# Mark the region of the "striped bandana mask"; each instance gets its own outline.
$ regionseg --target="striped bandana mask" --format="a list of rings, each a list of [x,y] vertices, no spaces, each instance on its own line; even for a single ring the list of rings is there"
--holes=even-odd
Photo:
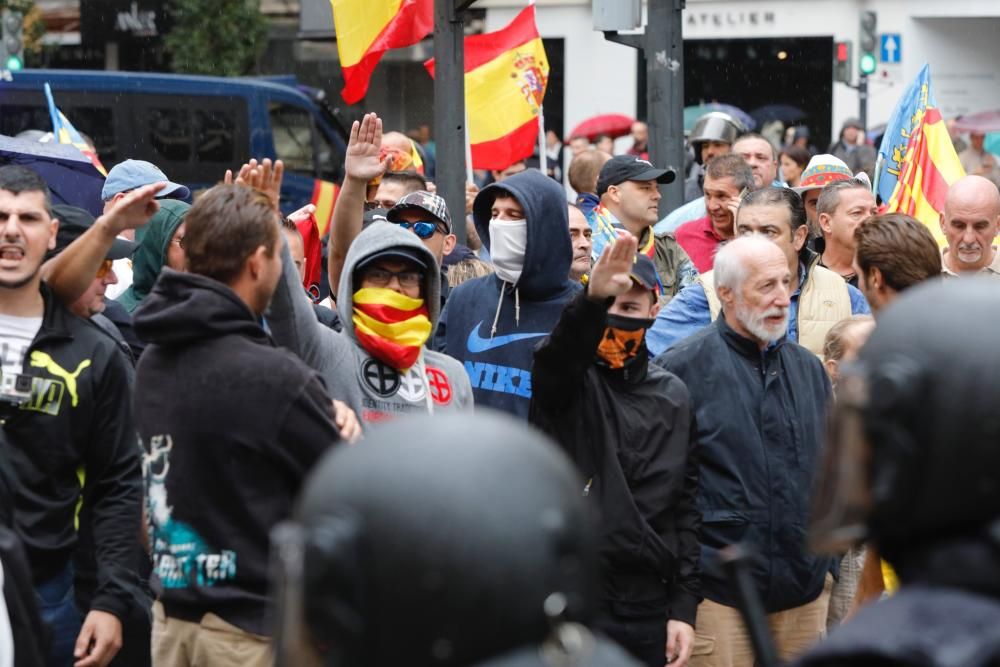
[[[432,329],[428,311],[423,299],[408,297],[386,288],[362,288],[353,294],[353,321],[357,340],[369,354],[397,370],[406,371],[416,363],[423,345],[429,337]]]

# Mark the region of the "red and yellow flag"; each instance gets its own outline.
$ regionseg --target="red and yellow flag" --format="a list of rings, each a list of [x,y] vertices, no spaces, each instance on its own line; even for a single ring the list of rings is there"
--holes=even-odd
[[[530,5],[517,15],[509,25],[496,32],[466,37],[464,42],[465,76],[465,95],[473,168],[501,170],[532,155],[538,138],[538,118],[545,92],[549,71],[549,64],[536,26],[534,5]],[[434,59],[424,64],[434,77]]]
[[[945,199],[950,186],[965,175],[946,126],[938,108],[929,105],[923,112],[908,142],[897,183],[887,206],[887,212],[901,212],[912,216],[926,225],[941,245],[946,243],[940,228],[940,216],[944,209]]]
[[[433,31],[434,0],[331,0],[339,55],[345,82],[342,97],[350,105],[361,100],[366,94],[370,78],[383,53],[389,49],[406,47],[417,43]]]
[[[423,345],[429,337],[432,329],[428,309],[423,299],[408,297],[393,290],[382,288],[362,288],[353,294],[353,321],[356,339],[368,353],[395,369],[405,372],[416,363]]]

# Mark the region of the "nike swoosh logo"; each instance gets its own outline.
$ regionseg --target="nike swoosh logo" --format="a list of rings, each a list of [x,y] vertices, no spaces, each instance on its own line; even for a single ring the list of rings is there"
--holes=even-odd
[[[547,333],[534,333],[512,334],[490,338],[484,338],[480,336],[479,331],[484,322],[480,321],[473,329],[470,333],[467,340],[467,348],[470,353],[476,354],[485,352],[523,340],[547,336]]]

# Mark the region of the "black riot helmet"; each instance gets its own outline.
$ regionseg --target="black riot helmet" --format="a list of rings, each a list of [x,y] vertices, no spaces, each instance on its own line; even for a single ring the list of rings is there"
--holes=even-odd
[[[837,386],[837,398],[817,497],[816,514],[811,537],[815,548],[831,549],[868,537],[891,563],[904,563],[907,554],[957,537],[1000,534],[1000,480],[1000,350],[996,331],[1000,330],[1000,290],[995,279],[976,277],[931,282],[907,291],[884,312],[855,364],[844,367]]]
[[[479,410],[476,414],[409,417],[373,429],[359,445],[337,449],[323,458],[305,484],[294,522],[276,528],[274,539],[279,606],[276,650],[279,665],[319,664],[352,667],[469,665],[530,645],[541,646],[560,624],[577,627],[572,621],[587,621],[592,613],[596,550],[590,514],[582,496],[583,485],[569,460],[541,434],[508,417]],[[305,661],[297,651],[308,645],[325,653],[321,663]]]

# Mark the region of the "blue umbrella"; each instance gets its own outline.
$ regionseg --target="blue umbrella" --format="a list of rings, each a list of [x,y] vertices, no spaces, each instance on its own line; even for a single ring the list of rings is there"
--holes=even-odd
[[[684,126],[685,132],[689,132],[693,126],[697,119],[709,112],[716,111],[727,113],[743,123],[747,130],[751,130],[756,127],[756,123],[753,118],[740,108],[727,104],[713,102],[709,103],[686,107],[684,110]]]
[[[103,211],[101,192],[105,178],[77,148],[67,144],[41,143],[0,135],[0,164],[14,164],[26,167],[38,173],[46,182],[51,190],[53,203],[63,203],[82,208],[99,217]]]

